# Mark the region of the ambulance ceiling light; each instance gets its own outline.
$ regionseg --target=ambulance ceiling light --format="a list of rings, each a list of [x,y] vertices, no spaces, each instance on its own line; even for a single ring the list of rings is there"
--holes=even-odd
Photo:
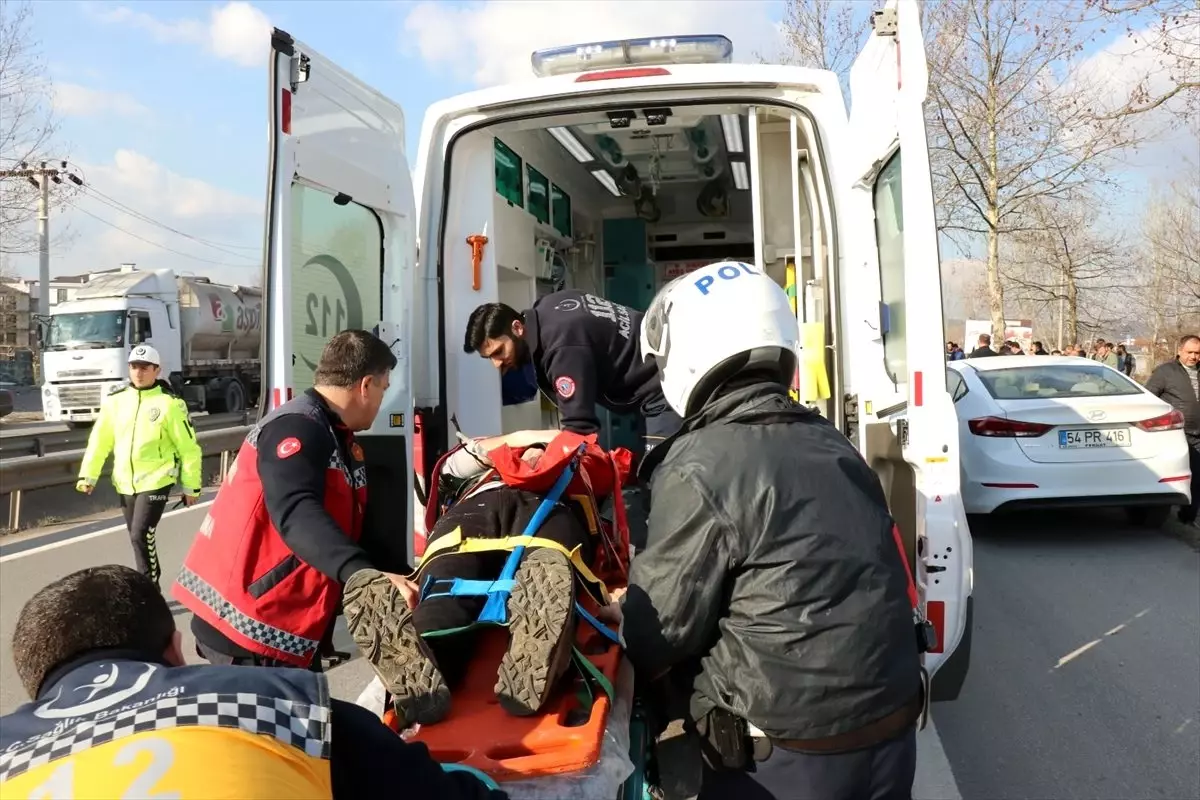
[[[535,51],[531,57],[533,72],[540,77],[545,77],[632,65],[689,64],[728,63],[732,60],[732,43],[727,37],[719,35],[686,35],[682,36],[619,40],[572,45]]]
[[[743,161],[731,161],[730,164],[736,189],[743,191],[749,189],[749,180],[747,164]]]
[[[741,131],[740,115],[736,114],[723,114],[721,117],[721,125],[727,149],[729,153],[740,153],[744,152],[744,146]]]
[[[601,169],[592,171],[593,177],[600,183],[615,197],[621,197],[621,193],[612,175],[606,170]]]
[[[593,156],[581,142],[567,129],[563,127],[552,127],[547,130],[578,162],[585,163],[595,160]]]

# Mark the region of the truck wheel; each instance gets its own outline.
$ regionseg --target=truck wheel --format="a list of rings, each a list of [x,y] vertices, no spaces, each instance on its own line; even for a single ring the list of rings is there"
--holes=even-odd
[[[231,413],[237,413],[245,410],[245,392],[244,388],[239,380],[233,378],[226,386],[223,394],[224,406],[224,411]]]

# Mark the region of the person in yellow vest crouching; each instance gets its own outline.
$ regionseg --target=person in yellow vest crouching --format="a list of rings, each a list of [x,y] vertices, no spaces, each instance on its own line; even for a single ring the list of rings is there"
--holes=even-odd
[[[0,798],[80,798],[171,797],[180,800],[255,800],[387,797],[498,800],[508,797],[465,772],[444,772],[422,744],[406,743],[366,709],[331,698],[325,676],[305,670],[185,664],[173,615],[154,581],[127,566],[107,565],[78,571],[43,588],[22,609],[13,634],[12,652],[20,678],[33,701],[0,718]]]

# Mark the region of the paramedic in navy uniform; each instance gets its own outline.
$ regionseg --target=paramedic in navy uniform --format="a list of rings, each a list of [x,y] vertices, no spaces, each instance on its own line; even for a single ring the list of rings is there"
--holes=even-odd
[[[646,452],[678,430],[682,421],[665,401],[655,364],[643,360],[638,339],[643,313],[581,291],[569,289],[543,295],[532,308],[522,313],[502,303],[489,303],[478,306],[469,317],[463,351],[487,357],[505,375],[532,366],[538,388],[556,401],[563,429],[585,435],[597,432],[601,426],[596,411],[597,404],[615,413],[639,412],[644,417]]]

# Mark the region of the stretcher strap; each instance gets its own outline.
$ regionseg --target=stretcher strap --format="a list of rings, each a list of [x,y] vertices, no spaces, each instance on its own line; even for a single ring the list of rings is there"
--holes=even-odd
[[[621,645],[620,637],[602,622],[590,613],[577,601],[575,605],[577,614],[583,619],[589,623],[610,641],[618,645]]]
[[[587,708],[594,702],[594,695],[591,690],[591,684],[596,684],[612,702],[615,693],[613,685],[603,672],[575,647],[572,647],[572,659],[584,678],[583,682],[588,697]]]
[[[416,574],[420,575],[433,559],[442,555],[511,551],[518,546],[533,548],[548,548],[556,550],[566,556],[579,574],[590,594],[602,605],[607,605],[609,601],[607,588],[583,560],[580,546],[570,549],[558,542],[541,537],[519,535],[495,539],[471,538],[463,539],[460,527],[432,541],[426,550]]]

